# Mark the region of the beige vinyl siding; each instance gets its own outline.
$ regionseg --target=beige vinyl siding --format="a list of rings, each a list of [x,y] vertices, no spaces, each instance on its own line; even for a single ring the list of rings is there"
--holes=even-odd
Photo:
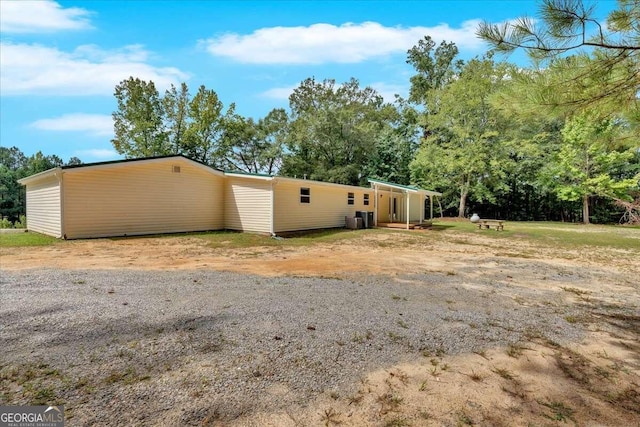
[[[26,187],[27,219],[27,226],[29,230],[57,237],[62,237],[61,224],[60,182],[57,176],[49,176],[33,183],[29,183]]]
[[[271,181],[262,179],[250,178],[231,177],[227,176],[225,186],[225,200],[224,204],[225,228],[231,230],[271,233]]]
[[[419,194],[414,193],[410,193],[410,221],[420,221],[422,218],[422,214],[424,207],[424,201],[423,197]]]
[[[123,163],[106,167],[70,169],[64,172],[63,185],[65,234],[70,238],[76,238],[180,232],[222,229],[224,225],[223,200],[224,193],[223,176],[209,172],[198,165],[184,159],[169,158],[161,161]],[[173,172],[173,166],[180,166],[180,173]]]
[[[379,191],[378,198],[378,223],[386,223],[391,222],[389,212],[389,203],[390,197],[389,192]]]
[[[278,180],[274,186],[274,215],[275,219],[274,226],[276,232],[325,228],[344,227],[345,223],[345,216],[354,216],[356,211],[374,211],[374,195],[373,190],[354,187],[341,187],[319,184],[307,181],[292,181]],[[310,188],[310,203],[300,203],[300,191],[301,187]],[[354,205],[348,205],[348,192],[355,193]],[[364,205],[364,193],[370,194],[370,202],[368,206]]]

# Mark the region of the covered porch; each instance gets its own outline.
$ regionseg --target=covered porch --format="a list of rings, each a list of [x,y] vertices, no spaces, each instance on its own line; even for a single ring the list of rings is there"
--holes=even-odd
[[[368,181],[374,190],[374,225],[392,228],[401,228],[408,229],[423,228],[427,223],[433,219],[434,207],[434,198],[441,197],[441,193],[412,186],[407,186],[383,181],[375,179],[369,179]]]

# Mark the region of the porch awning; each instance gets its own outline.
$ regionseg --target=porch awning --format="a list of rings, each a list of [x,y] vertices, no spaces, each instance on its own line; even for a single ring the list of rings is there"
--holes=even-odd
[[[394,189],[399,190],[410,193],[415,193],[430,196],[442,196],[442,193],[430,190],[421,189],[415,186],[409,186],[398,184],[388,182],[376,179],[368,179],[368,182],[374,187],[376,186],[380,189],[385,189],[385,187],[389,189]]]

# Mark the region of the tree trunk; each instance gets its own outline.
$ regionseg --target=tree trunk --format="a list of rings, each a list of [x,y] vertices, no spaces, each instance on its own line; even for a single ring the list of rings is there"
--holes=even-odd
[[[589,196],[584,194],[583,199],[583,210],[582,208],[583,214],[583,220],[584,224],[588,224],[590,223],[589,218]]]
[[[461,193],[460,197],[459,206],[459,212],[458,217],[460,218],[464,218],[465,211],[466,205],[466,201],[468,193],[468,189],[464,188]]]

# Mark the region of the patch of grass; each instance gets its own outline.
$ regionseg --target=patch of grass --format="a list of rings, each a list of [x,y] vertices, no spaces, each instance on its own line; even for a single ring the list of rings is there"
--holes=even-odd
[[[363,398],[362,394],[356,394],[358,395],[349,396],[347,399],[349,403],[347,404],[351,405],[354,404],[356,405],[362,402]]]
[[[140,381],[144,381],[150,379],[150,376],[146,375],[138,375],[137,371],[133,367],[129,367],[123,371],[114,371],[108,376],[104,380],[105,383],[110,385],[117,383],[122,383],[126,385],[130,385]]]
[[[387,335],[392,341],[398,343],[404,340],[405,338],[403,335],[397,334],[392,331],[388,331]]]
[[[613,404],[635,412],[640,414],[640,394],[637,387],[629,386],[624,389],[616,393],[614,393],[608,396],[607,401]]]
[[[486,350],[482,349],[478,350],[473,351],[473,353],[478,355],[488,360],[488,357],[486,355]]]
[[[508,388],[502,385],[501,390],[503,391],[509,395],[515,398],[518,398],[522,400],[526,400],[527,398],[526,392],[518,387],[516,387],[513,391]]]
[[[561,287],[562,290],[566,292],[574,293],[576,295],[580,296],[590,294],[592,292],[583,290],[573,287]]]
[[[397,394],[391,393],[386,393],[381,395],[377,397],[377,401],[381,406],[380,414],[385,414],[391,411],[397,411],[399,407],[403,402],[403,398]]]
[[[569,323],[574,324],[578,322],[578,316],[568,315],[563,318]]]
[[[420,411],[418,415],[419,415],[419,417],[423,419],[428,420],[433,418],[433,415],[430,413],[426,411]]]
[[[495,373],[504,379],[509,380],[514,380],[515,377],[514,376],[509,370],[501,368],[496,368],[493,372]]]
[[[445,234],[455,234],[461,237],[465,234],[472,234],[481,235],[485,238],[499,240],[510,240],[514,238],[547,244],[557,247],[573,249],[584,247],[602,247],[620,249],[637,250],[640,232],[639,228],[614,225],[589,225],[555,222],[524,222],[510,221],[506,223],[503,231],[496,233],[489,230],[478,230],[477,226],[467,221],[447,221],[436,224],[436,228],[441,225],[446,224]],[[470,244],[470,242],[463,239],[448,237],[449,242],[459,244]],[[521,251],[517,256],[527,256],[531,249]]]
[[[53,237],[34,232],[22,232],[20,233],[4,233],[0,234],[0,247],[21,247],[42,246],[47,246],[62,242],[60,240]]]
[[[475,424],[475,423],[471,417],[463,410],[462,410],[458,412],[457,417],[457,425],[460,426],[466,425],[471,426]]]
[[[476,372],[472,370],[472,373],[468,375],[471,380],[475,382],[482,382],[482,381],[484,378],[481,374],[477,373]]]
[[[327,427],[331,425],[337,425],[341,424],[341,422],[339,418],[341,414],[337,412],[331,407],[328,409],[324,410],[324,414],[321,414],[321,419],[324,423],[325,427]]]
[[[399,326],[405,329],[409,329],[409,325],[404,321],[401,319],[400,319],[395,322],[399,325]]]
[[[31,386],[26,388],[29,390],[30,398],[30,405],[47,405],[51,404],[55,401],[57,397],[55,391],[50,387],[38,386]]]
[[[365,237],[370,234],[375,234],[381,230],[356,230],[334,229],[326,229],[303,232],[288,233],[282,238],[275,239],[268,235],[262,234],[227,231],[218,231],[203,233],[187,233],[186,235],[204,240],[210,248],[227,248],[232,249],[258,247],[302,247],[322,243],[329,243]],[[162,237],[180,236],[184,236],[185,234],[179,235],[164,236]]]
[[[571,408],[565,405],[561,402],[556,401],[546,402],[538,401],[538,403],[550,409],[552,414],[544,414],[544,416],[550,419],[557,421],[561,421],[565,422],[569,420],[576,422],[573,416],[575,411]]]
[[[590,383],[589,376],[590,376],[589,371],[590,363],[585,357],[569,349],[563,349],[554,355],[557,366],[567,377],[581,384],[586,385]]]
[[[526,348],[520,344],[514,343],[516,344],[513,343],[509,344],[506,350],[507,355],[516,359],[520,357],[523,353]]]
[[[394,419],[387,420],[384,425],[386,427],[401,427],[408,426],[410,425],[407,420],[406,420],[402,418],[392,418]]]
[[[398,379],[402,384],[407,385],[409,380],[409,376],[404,372],[399,370],[398,371],[389,373],[390,377],[394,377]]]

